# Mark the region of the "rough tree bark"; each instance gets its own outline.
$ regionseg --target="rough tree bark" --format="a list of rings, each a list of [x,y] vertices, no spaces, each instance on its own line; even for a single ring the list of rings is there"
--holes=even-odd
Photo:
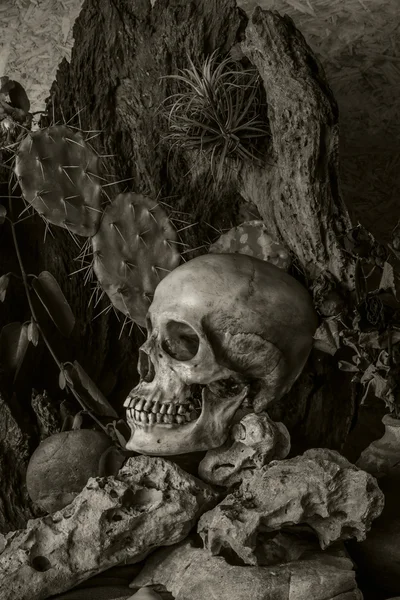
[[[354,288],[354,262],[343,249],[342,238],[351,227],[350,219],[342,198],[339,183],[338,154],[339,130],[337,105],[327,81],[322,67],[289,17],[280,18],[276,12],[269,12],[256,7],[246,31],[246,37],[242,46],[245,53],[257,68],[263,79],[266,92],[272,137],[271,157],[273,162],[270,169],[242,169],[242,194],[256,204],[273,237],[283,241],[292,251],[307,274],[313,279],[326,270],[349,290]]]
[[[270,232],[292,251],[306,279],[312,280],[321,273],[330,274],[346,294],[353,288],[354,265],[343,249],[341,239],[351,224],[340,194],[337,153],[338,139],[338,110],[321,65],[289,18],[257,8],[249,21],[233,0],[158,0],[154,5],[148,0],[86,0],[74,28],[75,43],[70,63],[62,61],[51,90],[49,114],[89,130],[101,130],[102,134],[92,142],[103,153],[115,156],[109,159],[116,180],[131,180],[110,189],[110,196],[126,188],[166,200],[171,218],[185,212],[185,219],[198,225],[181,232],[182,242],[194,250],[184,256],[190,258],[207,251],[207,245],[215,239],[215,231],[238,224],[241,207],[249,200],[256,205]],[[266,92],[271,139],[264,165],[243,166],[239,172],[229,169],[224,180],[216,184],[206,164],[200,164],[187,154],[171,153],[163,140],[167,125],[157,109],[165,98],[174,91],[174,82],[162,78],[188,65],[187,54],[199,60],[218,48],[224,53],[244,53],[259,70]],[[40,240],[42,232],[36,221],[23,229],[28,268],[36,271],[46,268],[56,276],[73,308],[78,321],[72,339],[59,350],[70,359],[77,358],[119,410],[127,392],[137,382],[136,357],[143,335],[136,329],[129,338],[126,331],[118,340],[120,327],[112,314],[104,315],[93,322],[93,308],[87,308],[90,292],[79,277],[69,278],[68,274],[76,269],[76,249],[65,231],[55,230],[55,240],[48,236],[44,246]],[[354,403],[348,379],[337,370],[335,359],[315,352],[311,358],[308,368],[289,396],[274,409],[272,417],[283,419],[291,431],[296,449],[315,446],[340,448],[348,433],[354,413]],[[54,370],[45,376],[42,369],[42,387],[52,387],[49,378],[55,376]],[[0,265],[5,271],[12,250],[7,246]],[[7,320],[21,320],[10,306],[7,311]],[[47,358],[41,358],[40,369],[47,365]],[[26,403],[26,393],[18,401]],[[33,379],[27,376],[27,388]]]

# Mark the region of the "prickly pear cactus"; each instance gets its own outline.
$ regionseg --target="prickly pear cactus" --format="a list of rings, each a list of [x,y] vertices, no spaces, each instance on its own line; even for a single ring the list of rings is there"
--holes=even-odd
[[[25,199],[47,222],[67,229],[74,234],[88,237],[95,234],[99,226],[101,215],[102,187],[100,183],[99,168],[100,159],[96,154],[85,142],[84,135],[80,131],[59,125],[29,133],[20,144],[16,157],[15,171]]]
[[[114,306],[128,317],[140,325],[145,325],[145,317],[156,287],[161,279],[179,265],[180,255],[176,247],[176,233],[163,209],[156,202],[147,197],[132,193],[125,193],[118,195],[106,209],[98,231],[92,239],[94,257],[92,266],[102,288],[106,292]]]
[[[288,251],[281,243],[275,242],[267,232],[267,229],[263,221],[258,220],[254,220],[243,223],[224,234],[209,248],[209,253],[240,253],[245,254],[270,262],[276,266],[286,271],[289,269],[291,262],[290,255]]]

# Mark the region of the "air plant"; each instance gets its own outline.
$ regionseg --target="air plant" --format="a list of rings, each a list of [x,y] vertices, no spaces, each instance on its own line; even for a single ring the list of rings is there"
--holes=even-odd
[[[169,132],[164,139],[181,148],[190,151],[197,151],[207,156],[213,168],[217,165],[216,173],[219,180],[227,158],[237,161],[260,160],[259,144],[260,138],[266,139],[269,132],[266,118],[261,116],[265,105],[262,96],[262,87],[259,74],[255,68],[245,68],[242,63],[229,57],[219,60],[218,50],[205,59],[201,66],[197,68],[189,56],[189,68],[182,69],[177,74],[166,76],[178,83],[178,92],[167,97],[162,106],[167,122]]]

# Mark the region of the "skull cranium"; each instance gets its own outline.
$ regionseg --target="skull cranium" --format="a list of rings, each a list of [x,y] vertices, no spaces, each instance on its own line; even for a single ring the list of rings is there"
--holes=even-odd
[[[297,280],[275,266],[256,258],[240,254],[202,255],[177,268],[161,281],[157,288],[147,316],[148,339],[140,349],[139,366],[140,380],[125,402],[128,423],[133,434],[126,448],[146,454],[165,455],[181,454],[219,447],[225,442],[235,414],[244,403],[251,404],[253,412],[261,412],[271,402],[280,398],[289,390],[303,369],[312,346],[317,319],[309,294]]]

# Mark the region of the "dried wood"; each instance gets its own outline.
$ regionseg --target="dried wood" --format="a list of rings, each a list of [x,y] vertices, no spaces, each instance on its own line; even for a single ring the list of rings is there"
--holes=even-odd
[[[27,465],[31,451],[29,435],[22,429],[13,415],[6,400],[5,394],[0,390],[0,519],[0,533],[5,533],[25,526],[26,521],[34,516],[35,512],[26,490],[25,479]]]
[[[283,242],[290,249],[309,278],[313,281],[321,272],[328,271],[349,290],[354,289],[354,264],[343,248],[342,238],[351,227],[351,222],[339,190],[338,147],[339,137],[337,104],[328,84],[322,67],[307,45],[301,33],[295,28],[291,19],[258,8],[253,13],[246,31],[246,38],[242,46],[245,53],[257,67],[263,80],[267,98],[272,147],[271,162],[259,168],[243,167],[240,175],[243,181],[242,193],[256,204],[272,237]]]

